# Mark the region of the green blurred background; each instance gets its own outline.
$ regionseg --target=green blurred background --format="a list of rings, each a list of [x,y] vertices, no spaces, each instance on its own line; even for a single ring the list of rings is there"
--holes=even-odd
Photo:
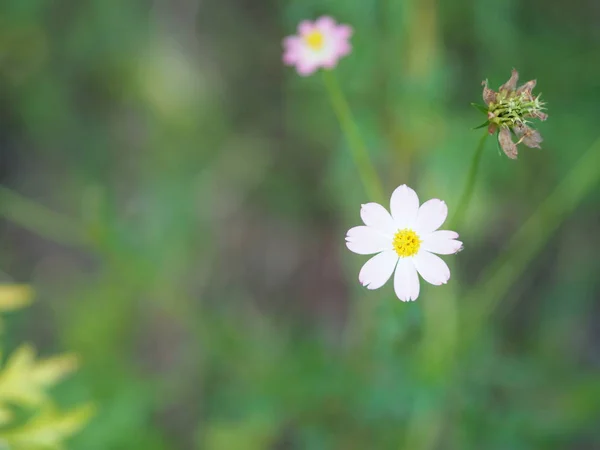
[[[600,54],[600,3],[596,0],[453,0],[273,1],[239,0],[1,0],[0,5],[0,159],[1,267],[4,279],[33,284],[38,295],[33,307],[8,317],[8,348],[32,341],[43,355],[73,350],[82,357],[82,369],[55,389],[56,398],[64,407],[90,400],[99,408],[92,422],[67,444],[72,450],[447,449],[600,449],[600,278],[599,148]],[[359,223],[359,207],[368,200],[324,91],[321,74],[303,79],[281,64],[281,39],[295,32],[297,22],[326,14],[354,26],[353,51],[336,70],[388,192],[406,182],[424,199],[438,196],[455,209],[481,130],[471,130],[484,120],[468,103],[481,101],[481,80],[500,86],[517,67],[523,81],[536,77],[550,116],[539,128],[544,138],[543,150],[521,148],[518,161],[508,160],[488,138],[473,204],[459,230],[466,250],[447,259],[453,272],[448,286],[423,288],[417,303],[398,302],[390,284],[371,293],[357,283],[358,270],[367,258],[350,253],[344,246],[345,230]]]

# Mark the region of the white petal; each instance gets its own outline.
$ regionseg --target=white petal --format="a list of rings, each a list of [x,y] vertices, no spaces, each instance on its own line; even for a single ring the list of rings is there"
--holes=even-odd
[[[413,259],[416,269],[426,282],[436,285],[446,284],[450,277],[450,271],[447,265],[442,259],[435,255],[426,251],[420,251]]]
[[[398,258],[397,253],[393,250],[387,250],[373,257],[364,264],[359,274],[359,280],[362,285],[372,290],[377,289],[384,285],[389,279],[394,271]]]
[[[419,200],[415,191],[405,185],[401,185],[392,192],[390,205],[391,207],[391,214],[399,228],[413,228],[415,224],[419,208]]]
[[[457,239],[460,235],[456,232],[448,230],[438,230],[429,234],[429,235],[441,238],[452,239]]]
[[[384,250],[392,249],[392,240],[374,228],[365,226],[358,226],[349,230],[346,237],[346,246],[352,251],[359,254],[369,254],[378,253]]]
[[[420,290],[420,285],[419,280],[415,266],[411,258],[399,258],[394,277],[394,289],[396,294],[400,300],[405,301],[417,300]]]
[[[438,230],[421,236],[422,241],[421,245],[421,249],[438,254],[453,254],[458,252],[462,247],[462,242],[454,239],[458,238],[458,234],[452,231],[442,230]]]
[[[416,225],[416,229],[417,233],[422,234],[431,233],[439,228],[447,218],[448,210],[446,203],[444,201],[437,199],[431,199],[423,204],[419,209]]]
[[[397,230],[397,227],[389,212],[381,205],[377,203],[368,203],[362,205],[360,213],[362,219],[365,225],[378,229],[384,233],[389,234],[393,237]]]

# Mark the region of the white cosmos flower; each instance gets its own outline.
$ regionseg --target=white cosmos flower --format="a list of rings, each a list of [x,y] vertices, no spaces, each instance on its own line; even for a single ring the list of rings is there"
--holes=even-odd
[[[353,252],[364,255],[377,254],[364,264],[359,274],[360,283],[369,289],[378,289],[386,283],[394,272],[394,291],[401,301],[415,301],[419,295],[420,287],[418,272],[424,280],[433,285],[447,284],[451,273],[445,262],[435,254],[453,254],[462,249],[462,242],[457,240],[459,236],[456,232],[438,229],[446,219],[448,212],[447,206],[443,200],[431,199],[420,206],[417,193],[406,185],[401,185],[393,192],[391,198],[391,214],[382,206],[376,203],[363,204],[360,213],[365,226],[358,226],[350,229],[346,235],[347,247]]]

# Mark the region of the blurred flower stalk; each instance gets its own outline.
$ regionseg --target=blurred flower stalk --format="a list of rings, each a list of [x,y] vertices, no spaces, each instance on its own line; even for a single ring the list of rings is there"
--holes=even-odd
[[[464,190],[459,200],[457,208],[455,213],[451,220],[451,226],[454,227],[465,217],[474,192],[478,171],[483,152],[487,138],[488,132],[486,131],[482,136],[479,141],[473,156],[470,166]]]
[[[49,393],[51,388],[77,368],[78,364],[77,356],[67,354],[44,359],[37,359],[34,348],[26,343],[19,347],[4,361],[0,371],[0,448],[19,450],[62,450],[66,440],[83,428],[93,414],[94,407],[88,404],[66,411],[61,411],[54,402]],[[0,285],[0,313],[8,312],[28,306],[32,299],[32,291],[30,287],[21,285]]]
[[[382,203],[384,196],[381,182],[371,160],[365,143],[361,136],[360,132],[346,98],[332,69],[336,67],[339,60],[351,52],[351,45],[349,41],[352,34],[352,28],[347,25],[338,24],[330,17],[324,16],[314,22],[304,21],[299,24],[296,35],[286,37],[283,42],[284,49],[283,60],[284,64],[296,67],[297,72],[302,76],[310,75],[320,68],[324,69],[323,78],[332,106],[345,136],[348,141],[350,152],[369,198]]]

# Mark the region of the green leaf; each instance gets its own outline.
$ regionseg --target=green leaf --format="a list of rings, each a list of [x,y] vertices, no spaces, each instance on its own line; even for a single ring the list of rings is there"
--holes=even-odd
[[[475,130],[479,129],[489,126],[489,121],[487,121],[482,124],[474,128],[471,129]]]
[[[470,103],[471,105],[472,106],[481,112],[486,115],[488,114],[488,108],[484,105],[483,105],[476,103]]]

